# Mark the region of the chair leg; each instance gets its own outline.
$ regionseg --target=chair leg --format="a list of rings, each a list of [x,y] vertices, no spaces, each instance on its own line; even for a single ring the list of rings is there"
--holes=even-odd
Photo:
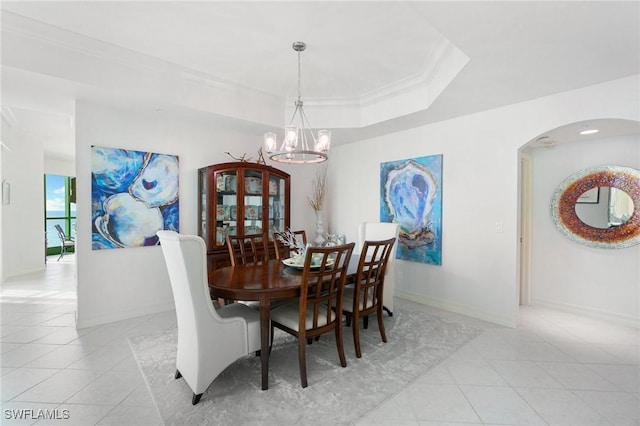
[[[274,328],[273,322],[271,322],[270,331],[270,335],[269,352],[269,356],[271,353],[273,343],[275,327]]]
[[[368,329],[368,316],[364,316],[366,317],[363,317],[363,327],[364,329]]]
[[[382,309],[379,308],[377,314],[378,325],[382,340],[385,344],[387,341],[387,339],[383,320],[382,315]]]
[[[61,252],[59,258],[56,260],[58,261],[62,260],[61,259],[64,255],[64,244],[61,248]]]
[[[341,366],[344,368],[347,365],[344,351],[342,331],[342,323],[338,320],[335,330],[337,347]]]
[[[192,405],[197,405],[200,400],[203,394],[197,394],[197,396],[194,392],[192,399]]]
[[[388,314],[388,316],[392,317],[393,315],[392,311],[388,308],[385,306],[383,306],[383,310],[387,312]]]
[[[175,376],[174,375],[175,379],[178,379],[182,377],[182,375],[179,370],[176,369]]]
[[[354,317],[353,327],[352,325],[353,333],[354,345],[357,358],[361,358],[361,350],[360,341],[359,328],[359,324],[358,320]]]
[[[299,364],[301,383],[302,387],[305,388],[308,386],[307,380],[306,365],[306,356],[305,339],[298,339]]]

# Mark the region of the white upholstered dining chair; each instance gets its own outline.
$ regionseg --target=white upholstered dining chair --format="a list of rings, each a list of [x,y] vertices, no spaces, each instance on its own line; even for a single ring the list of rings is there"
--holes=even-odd
[[[190,235],[182,235],[172,231],[158,231],[158,235],[169,275],[175,303],[178,329],[178,338],[175,379],[183,377],[193,392],[192,405],[197,404],[204,392],[221,372],[238,359],[260,349],[260,330],[259,313],[245,305],[236,303],[215,309],[211,301],[208,284],[206,261],[206,246],[201,237]]]
[[[395,238],[396,242],[393,246],[388,260],[384,282],[383,305],[385,311],[392,317],[394,307],[393,298],[395,291],[395,261],[399,235],[400,225],[396,223],[363,222],[359,225],[358,232],[359,239],[358,250],[361,251],[364,245],[364,240],[372,240],[377,241]]]

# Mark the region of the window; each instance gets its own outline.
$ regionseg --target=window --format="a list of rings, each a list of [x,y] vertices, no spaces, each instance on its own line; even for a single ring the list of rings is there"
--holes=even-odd
[[[46,174],[45,179],[45,227],[47,243],[47,254],[56,254],[60,253],[61,247],[61,243],[54,225],[60,225],[65,232],[66,235],[75,238],[76,214],[76,203],[71,201],[71,197],[75,195],[72,191],[72,184],[75,183],[75,178],[64,176]]]

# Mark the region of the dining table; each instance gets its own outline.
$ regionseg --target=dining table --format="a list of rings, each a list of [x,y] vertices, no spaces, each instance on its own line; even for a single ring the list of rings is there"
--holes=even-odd
[[[272,301],[289,300],[299,297],[302,281],[302,267],[286,266],[280,259],[272,259],[258,264],[242,264],[225,267],[211,271],[208,276],[209,285],[212,296],[235,301],[259,301],[259,307],[261,338],[261,348],[260,352],[262,380],[262,390],[268,390],[268,377],[270,334],[270,313]],[[358,255],[352,255],[347,271],[347,282],[355,280],[359,259]]]

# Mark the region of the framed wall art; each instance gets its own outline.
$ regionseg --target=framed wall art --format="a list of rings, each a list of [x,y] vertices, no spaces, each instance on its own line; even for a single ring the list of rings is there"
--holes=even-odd
[[[442,264],[442,155],[434,155],[402,160],[380,163],[380,222],[396,222],[401,226],[397,250],[397,258],[411,261],[437,265]]]
[[[94,250],[158,245],[157,231],[165,229],[179,231],[178,156],[172,155],[122,149],[92,146],[91,162],[92,174],[91,180],[92,214],[92,246]]]

